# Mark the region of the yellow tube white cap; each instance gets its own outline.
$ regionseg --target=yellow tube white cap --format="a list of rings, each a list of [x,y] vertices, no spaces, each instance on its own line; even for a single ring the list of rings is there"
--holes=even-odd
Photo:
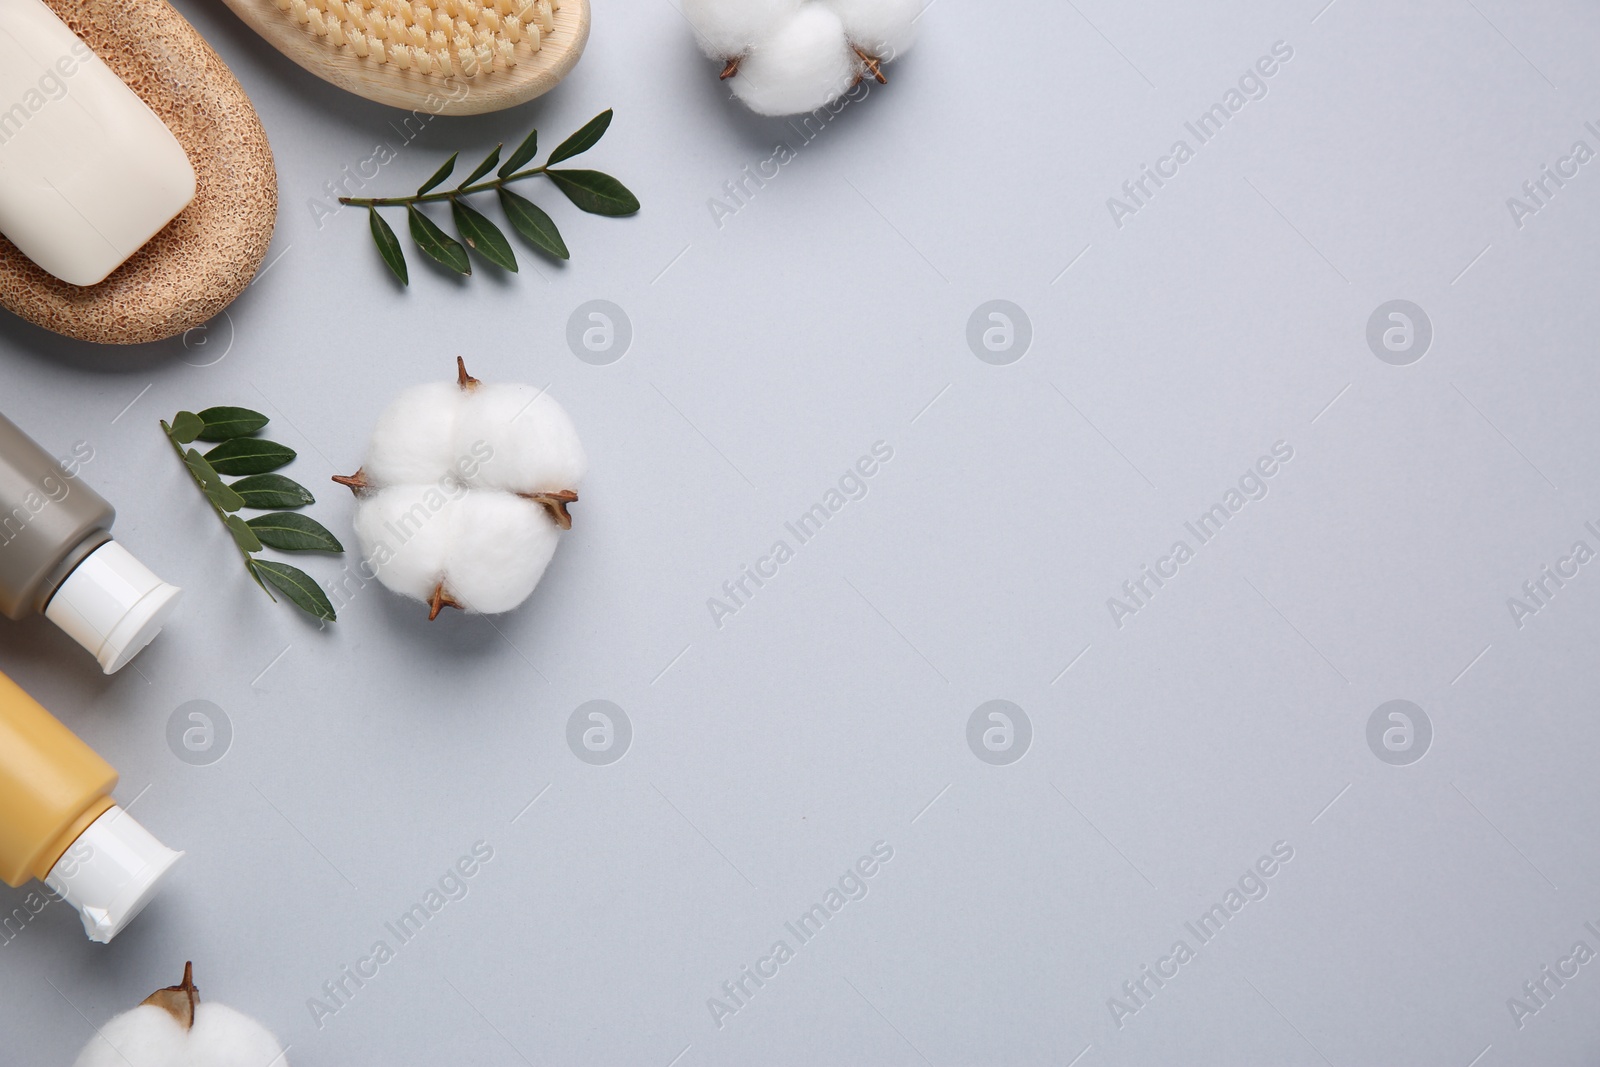
[[[166,847],[121,808],[114,805],[97,818],[57,862],[44,881],[56,894],[79,910],[86,933],[93,942],[108,943],[153,899],[164,876],[184,854]]]

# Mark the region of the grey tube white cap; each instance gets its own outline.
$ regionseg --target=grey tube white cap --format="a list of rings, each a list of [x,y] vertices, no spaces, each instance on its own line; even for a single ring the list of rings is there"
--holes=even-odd
[[[106,675],[120,670],[158,634],[182,593],[179,588],[161,580],[116,541],[108,541],[88,555],[66,578],[51,599],[43,614],[95,655]]]

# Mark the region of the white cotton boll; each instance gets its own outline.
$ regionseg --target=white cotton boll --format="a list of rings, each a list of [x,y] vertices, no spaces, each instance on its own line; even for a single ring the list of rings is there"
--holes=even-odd
[[[289,1067],[282,1047],[268,1030],[248,1016],[220,1004],[202,1003],[195,1008],[193,1028],[187,1031],[171,1013],[155,1005],[142,1005],[111,1019],[87,1044],[75,1062],[75,1067],[268,1067]]]
[[[904,55],[915,41],[916,21],[926,0],[821,0],[840,17],[846,34],[852,44],[871,55],[886,61]]]
[[[359,502],[354,524],[363,557],[383,585],[395,592],[426,601],[431,598],[438,583],[443,579],[452,541],[452,514],[461,504],[461,494],[453,499],[435,485],[421,486],[394,486],[364,495]]]
[[[257,1021],[227,1006],[214,1003],[201,1003],[196,1007],[193,1027],[189,1033],[189,1059],[172,1063],[173,1067],[288,1067],[283,1049],[273,1035]]]
[[[587,469],[587,457],[570,417],[557,401],[533,385],[479,382],[458,359],[456,381],[407,390],[385,413],[372,441],[362,478],[337,478],[357,491],[355,527],[365,570],[393,592],[426,602],[434,619],[448,606],[489,615],[509,611],[531,595],[551,560],[562,529],[570,529],[578,485]]]
[[[520,606],[538,584],[556,548],[559,532],[545,507],[510,493],[471,491],[464,496],[452,514],[452,533],[445,578],[447,591],[465,610],[492,615]]]
[[[477,460],[477,470],[463,480],[471,487],[501,489],[515,493],[576,489],[587,468],[587,459],[573,423],[561,405],[540,388],[522,384],[481,384],[466,397],[457,427],[455,454]]]
[[[436,482],[454,462],[453,446],[460,411],[465,395],[457,384],[440,382],[416,386],[403,391],[381,416],[374,431],[363,471],[369,484],[379,486]]]
[[[851,49],[838,14],[815,1],[804,6],[757,43],[745,57],[731,82],[734,94],[756,113],[767,115],[788,115],[815,110],[847,91],[857,74],[857,58]]]
[[[98,1034],[87,1043],[75,1062],[74,1067],[158,1067],[187,1066],[188,1034],[170,1013],[154,1005],[142,1005],[111,1019],[101,1027]]]
[[[723,59],[742,55],[786,18],[793,15],[801,6],[802,0],[683,0],[683,13],[694,29],[700,47],[709,57]]]

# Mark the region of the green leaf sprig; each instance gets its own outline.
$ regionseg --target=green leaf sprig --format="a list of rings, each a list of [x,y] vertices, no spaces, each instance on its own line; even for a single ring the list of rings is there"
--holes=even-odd
[[[294,449],[256,436],[267,425],[269,417],[242,407],[218,406],[198,412],[180,411],[170,423],[162,419],[160,426],[185,467],[231,535],[253,580],[275,601],[273,587],[286,596],[294,605],[322,621],[335,621],[336,613],[326,594],[310,576],[296,567],[254,555],[267,547],[287,552],[344,552],[343,546],[324,525],[296,511],[316,501],[303,485],[275,471],[297,458]],[[236,513],[245,509],[269,512],[246,521]],[[195,440],[215,444],[204,454],[191,445]],[[228,484],[221,475],[243,476]]]
[[[618,179],[595,170],[552,167],[592,148],[603,137],[614,115],[609,108],[557,146],[542,166],[528,167],[537,152],[537,130],[532,131],[502,163],[500,143],[454,188],[436,191],[453,173],[460,153],[453,154],[413,195],[380,198],[340,197],[340,203],[368,209],[370,233],[382,259],[402,284],[409,284],[409,273],[403,249],[395,233],[378,208],[404,207],[412,240],[423,253],[461,276],[473,273],[467,249],[506,271],[519,271],[513,248],[499,226],[464,200],[468,195],[495,190],[503,211],[512,228],[539,251],[562,261],[571,255],[552,218],[533,202],[507,188],[508,184],[541,174],[550,180],[582,211],[616,218],[634,214],[641,208],[638,200]],[[460,241],[450,235],[420,209],[419,205],[447,200]],[[479,181],[498,166],[493,178]]]

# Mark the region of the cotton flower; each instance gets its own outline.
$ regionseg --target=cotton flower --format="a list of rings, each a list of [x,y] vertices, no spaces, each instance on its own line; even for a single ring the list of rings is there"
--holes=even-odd
[[[923,0],[684,0],[684,10],[702,50],[725,63],[721,77],[731,81],[734,94],[755,112],[766,115],[795,114],[814,110],[835,100],[864,76],[886,83],[880,64],[904,54],[912,45]]]
[[[258,1022],[234,1009],[218,1004],[201,1002],[192,978],[192,965],[186,965],[183,984],[157,991],[137,1007],[106,1022],[75,1060],[75,1067],[288,1067],[285,1051],[273,1035]]]
[[[743,55],[769,34],[782,22],[801,8],[803,0],[685,0],[685,13],[694,27],[701,47],[711,57],[727,57]]]
[[[778,115],[798,113],[818,108],[846,92],[856,79],[859,60],[852,50],[838,15],[821,3],[808,3],[762,38],[742,60],[731,81],[734,95],[759,114]]]
[[[455,436],[460,390],[454,383],[441,382],[421,385],[405,390],[381,416],[373,432],[368,458],[364,469],[369,479],[381,485],[424,484],[436,481],[440,472],[454,461]]]
[[[457,382],[420,385],[404,391],[378,419],[363,467],[354,475],[334,479],[357,493],[358,505],[354,525],[364,558],[381,583],[394,592],[429,603],[431,620],[447,605],[475,613],[496,614],[516,608],[534,591],[555,551],[560,530],[572,526],[568,506],[577,500],[576,487],[587,469],[587,458],[566,410],[542,390],[522,384],[484,384],[470,376],[459,358]]]
[[[926,0],[823,0],[840,18],[846,35],[854,46],[882,60],[892,59],[906,52],[914,42],[917,19]]]

